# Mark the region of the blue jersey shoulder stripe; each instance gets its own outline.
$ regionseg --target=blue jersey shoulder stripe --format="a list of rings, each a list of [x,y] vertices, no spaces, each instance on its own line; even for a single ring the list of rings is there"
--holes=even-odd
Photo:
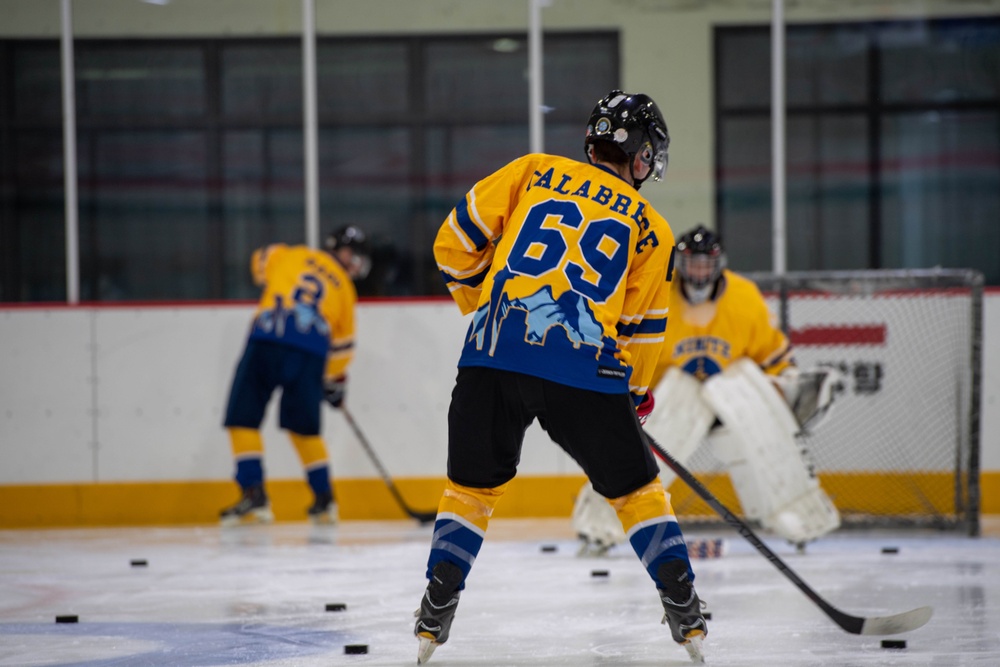
[[[468,207],[468,201],[463,198],[455,208],[456,218],[460,227],[473,243],[478,251],[486,247],[489,241],[482,231],[471,218]]]
[[[457,283],[469,287],[477,287],[481,285],[489,271],[491,267],[487,266],[487,268],[475,275],[462,279],[460,279],[444,271],[440,271],[441,274],[446,284],[453,283]]]
[[[665,332],[667,323],[667,318],[648,318],[641,321],[635,331],[635,334],[657,334]]]
[[[631,337],[640,334],[657,334],[665,332],[667,322],[666,318],[647,318],[638,323],[625,323],[619,322],[616,328],[619,336]]]

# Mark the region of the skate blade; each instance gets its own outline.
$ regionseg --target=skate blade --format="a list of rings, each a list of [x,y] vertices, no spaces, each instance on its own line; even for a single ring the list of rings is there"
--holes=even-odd
[[[704,635],[700,633],[698,633],[688,639],[688,640],[683,646],[687,651],[693,663],[702,664],[705,662],[702,646]]]
[[[274,519],[273,513],[269,510],[260,510],[248,513],[242,516],[229,516],[220,518],[220,525],[223,527],[232,527],[248,525],[256,525],[273,523]]]
[[[417,658],[417,664],[424,664],[429,661],[432,655],[439,644],[431,638],[420,634],[422,635],[417,635],[419,642]]]
[[[325,513],[320,515],[312,515],[309,517],[311,522],[315,525],[326,526],[332,526],[337,524],[338,522],[337,518]]]

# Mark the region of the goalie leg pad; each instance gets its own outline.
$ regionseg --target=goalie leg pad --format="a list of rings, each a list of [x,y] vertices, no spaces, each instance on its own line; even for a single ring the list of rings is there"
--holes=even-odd
[[[655,390],[656,407],[650,415],[645,426],[646,431],[681,464],[685,465],[697,450],[715,419],[715,413],[701,395],[701,382],[689,374],[676,367],[670,367]],[[660,475],[664,488],[669,488],[676,476],[663,462],[656,458],[661,470]]]
[[[792,542],[798,543],[813,540],[839,527],[839,514],[808,469],[795,438],[798,423],[780,394],[761,370],[750,359],[743,359],[730,366],[726,371],[707,380],[702,387],[702,395],[726,427],[711,436],[714,452],[730,464],[729,471],[733,485],[748,518],[757,519],[767,529]]]
[[[575,502],[571,522],[572,527],[578,536],[586,542],[585,547],[581,554],[591,550],[594,554],[602,554],[612,547],[625,541],[626,537],[620,521],[616,512],[607,499],[596,492],[588,480],[582,486]]]

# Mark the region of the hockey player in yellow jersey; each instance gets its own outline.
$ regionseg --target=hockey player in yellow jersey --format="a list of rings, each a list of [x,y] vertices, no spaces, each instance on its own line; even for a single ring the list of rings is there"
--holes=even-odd
[[[427,662],[436,647],[448,640],[459,598],[484,539],[490,516],[516,471],[526,428],[536,419],[552,439],[579,463],[614,512],[658,591],[673,638],[698,662],[706,630],[682,533],[675,520],[638,418],[651,407],[647,392],[668,317],[674,239],[668,224],[638,190],[649,177],[660,180],[666,167],[669,140],[663,116],[649,96],[615,91],[600,101],[591,114],[584,143],[587,163],[546,154],[529,154],[506,165],[475,184],[441,225],[434,247],[438,267],[462,313],[472,315],[449,408],[448,480],[438,511],[426,572],[429,583],[417,613],[418,663]]]
[[[364,232],[352,225],[334,231],[327,239],[323,250],[275,243],[252,253],[251,271],[254,282],[263,289],[243,354],[233,379],[224,422],[230,441],[235,463],[235,479],[243,495],[236,504],[223,510],[220,516],[223,525],[274,520],[264,486],[263,443],[259,429],[273,392],[280,386],[279,426],[287,432],[300,458],[314,501],[306,513],[317,524],[337,521],[337,510],[326,446],[320,434],[320,409],[324,399],[336,408],[343,404],[348,370],[354,351],[356,290],[353,281],[365,277],[370,265],[368,245]]]
[[[744,358],[752,359],[767,375],[776,378],[794,365],[791,346],[786,336],[777,325],[773,316],[755,283],[725,268],[726,261],[719,237],[702,225],[682,236],[678,244],[678,268],[682,280],[674,281],[671,318],[650,386],[657,387],[669,367],[677,367],[701,381],[725,370],[734,362]]]
[[[701,225],[679,238],[675,265],[680,277],[672,286],[671,317],[650,386],[655,389],[657,408],[645,426],[652,436],[683,464],[707,437],[715,456],[725,462],[746,517],[794,543],[803,544],[839,527],[839,514],[808,469],[794,438],[801,432],[814,429],[829,412],[840,375],[827,367],[801,372],[796,365],[788,338],[780,329],[755,283],[727,269],[721,237]],[[592,490],[585,484],[574,509],[573,526],[586,543],[584,550],[599,553],[624,538]],[[674,475],[665,469],[661,478],[668,486]]]

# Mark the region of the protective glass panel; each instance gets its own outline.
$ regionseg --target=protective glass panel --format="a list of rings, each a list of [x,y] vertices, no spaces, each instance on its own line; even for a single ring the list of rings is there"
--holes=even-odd
[[[940,266],[947,268],[974,267],[984,272],[987,283],[1000,283],[1000,131],[995,113],[929,112],[892,115],[883,122],[882,149],[885,161],[882,173],[883,193],[881,207],[884,224],[882,253],[884,265],[905,268]]]
[[[81,299],[111,301],[145,299],[197,299],[209,296],[208,213],[206,140],[201,132],[123,131],[106,131],[81,134],[81,140],[90,144],[90,153],[80,172],[80,195]]]
[[[103,45],[78,43],[76,50],[77,113],[79,118],[137,117],[182,118],[201,115],[207,110],[203,49],[196,45],[182,46],[172,44],[156,45]]]
[[[222,45],[221,49],[221,105],[223,116],[251,116],[259,118],[285,118],[301,123],[303,86],[302,79],[302,53],[300,43],[291,41]]]
[[[995,100],[1000,97],[1000,20],[994,19],[963,20],[932,23],[916,22],[893,25],[880,33],[879,44],[883,98],[886,103],[947,102]]]
[[[271,130],[254,129],[226,132],[223,141],[223,178],[222,207],[224,224],[222,242],[224,296],[230,298],[257,299],[260,289],[254,286],[250,277],[249,263],[252,252],[256,249],[272,243],[300,244],[304,242],[303,165],[302,133],[297,130]]]
[[[321,117],[331,116],[353,123],[383,118],[389,116],[397,119],[410,111],[413,105],[410,81],[410,47],[408,43],[352,40],[346,41],[339,40],[331,42],[319,41],[317,45],[317,69],[318,107]]]
[[[484,120],[524,120],[528,112],[527,52],[525,40],[518,38],[482,38],[428,43],[425,53],[426,60],[424,102],[427,112],[439,120],[468,121],[471,116]]]
[[[869,260],[869,209],[870,179],[867,156],[867,121],[862,115],[828,115],[790,118],[787,126],[788,144],[786,152],[787,206],[786,213],[787,221],[786,265],[789,270],[839,270],[867,268]]]

